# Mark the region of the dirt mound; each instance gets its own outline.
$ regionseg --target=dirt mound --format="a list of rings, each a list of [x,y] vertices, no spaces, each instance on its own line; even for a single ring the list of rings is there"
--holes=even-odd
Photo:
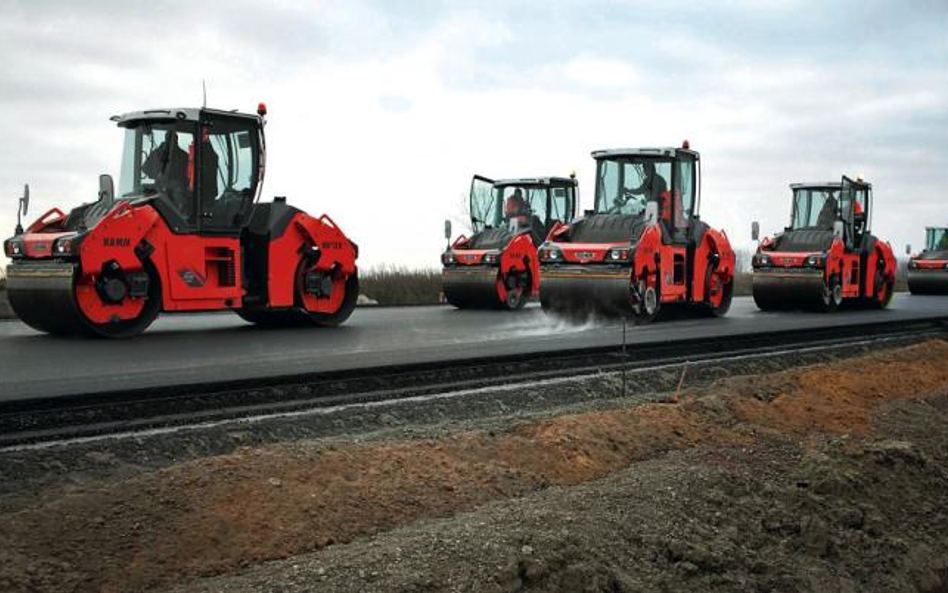
[[[412,440],[330,447],[317,443],[269,446],[186,463],[125,480],[96,485],[16,513],[0,513],[0,589],[82,590],[123,591],[151,588],[189,577],[216,574],[369,536],[426,518],[448,517],[498,499],[520,497],[548,487],[581,484],[669,451],[700,447],[710,452],[706,460],[711,467],[737,472],[730,457],[715,458],[714,450],[760,448],[759,437],[799,439],[819,434],[867,434],[872,409],[882,403],[921,397],[948,388],[948,344],[936,341],[888,354],[749,380],[731,379],[681,405],[658,404],[564,416],[523,424],[505,432],[469,432],[442,439]],[[873,368],[873,374],[852,373],[852,369]],[[897,385],[878,378],[899,377]]]
[[[638,463],[599,480],[568,488],[551,488],[522,498],[493,503],[448,519],[425,522],[302,557],[254,568],[239,576],[208,579],[175,590],[180,592],[349,591],[476,591],[480,593],[527,591],[620,593],[648,591],[691,592],[778,591],[782,593],[830,593],[864,591],[941,591],[948,582],[948,538],[943,527],[948,523],[948,475],[939,469],[948,461],[924,435],[948,432],[948,417],[927,415],[925,405],[916,402],[898,412],[908,431],[896,430],[898,437],[859,445],[838,440],[800,456],[786,444],[758,442],[754,449],[696,447]]]
[[[701,423],[698,415],[673,406],[659,405],[640,410],[621,410],[560,418],[521,427],[509,434],[463,434],[448,440],[416,441],[330,450],[299,445],[242,450],[236,454],[186,464],[66,498],[10,517],[0,516],[0,544],[23,558],[55,559],[55,572],[95,574],[94,584],[113,591],[153,587],[173,576],[173,571],[191,575],[210,574],[353,540],[427,517],[441,517],[475,507],[493,499],[519,496],[552,485],[571,485],[600,477],[633,461],[711,438],[723,443],[739,442],[745,438]],[[49,576],[50,566],[40,565],[38,573]],[[87,548],[103,551],[90,559]]]
[[[948,342],[933,341],[915,346],[864,357],[855,363],[815,367],[801,371],[782,372],[771,376],[740,379],[721,386],[719,393],[737,395],[728,399],[737,415],[745,421],[782,432],[815,430],[839,434],[865,434],[869,429],[872,410],[881,403],[930,394],[942,388],[948,377]]]

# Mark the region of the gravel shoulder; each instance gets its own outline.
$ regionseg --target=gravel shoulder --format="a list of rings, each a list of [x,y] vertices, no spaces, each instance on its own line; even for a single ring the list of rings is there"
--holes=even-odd
[[[56,482],[52,464],[37,472],[29,455],[16,458],[25,477],[21,482],[6,459],[7,482],[0,507],[0,590],[351,591],[943,591],[948,575],[948,342],[935,341],[797,369],[718,379],[680,393],[676,403],[668,393],[548,406],[534,415],[500,414],[472,424],[402,425],[374,433],[238,446],[219,454],[195,453],[134,470],[124,460],[115,472],[83,472],[69,455],[58,473],[69,482]]]

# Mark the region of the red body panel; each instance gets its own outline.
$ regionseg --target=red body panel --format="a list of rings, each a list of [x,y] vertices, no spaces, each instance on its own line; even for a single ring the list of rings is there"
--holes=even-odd
[[[948,264],[948,259],[937,260],[927,259],[929,260],[917,259],[917,255],[909,261],[919,270],[937,270],[944,269]]]
[[[705,302],[716,299],[711,293],[711,287],[706,285],[708,270],[715,258],[713,279],[732,283],[735,273],[736,257],[725,232],[718,229],[708,228],[701,242],[695,250],[695,255],[692,293],[694,301]]]
[[[25,230],[28,234],[39,233],[45,229],[54,228],[66,218],[65,214],[57,208],[53,208],[46,212]]]
[[[355,259],[357,254],[354,247],[338,226],[326,214],[317,219],[303,213],[297,213],[282,236],[271,242],[269,251],[268,282],[270,307],[289,307],[294,305],[294,296],[299,274],[300,251],[307,245],[317,246],[321,253],[319,260],[304,271],[334,271],[334,284],[341,284],[356,271]],[[303,304],[309,312],[329,312],[337,310],[344,294],[341,290],[334,290],[330,297],[318,297],[314,295],[304,295]]]
[[[80,309],[89,320],[95,323],[104,323],[112,319],[128,320],[137,317],[144,304],[144,300],[129,298],[118,304],[104,303],[96,292],[94,285],[106,262],[115,261],[125,272],[137,272],[143,270],[142,264],[133,250],[161,219],[151,206],[132,207],[127,203],[122,203],[117,206],[89,231],[80,244],[79,251],[80,268],[82,275],[76,285],[76,298]],[[162,278],[163,288],[168,284]]]
[[[46,233],[31,233],[24,236],[23,245],[24,243],[24,252],[27,257],[36,258],[47,258],[52,256],[53,243],[57,239],[70,234],[62,232],[50,232]]]
[[[480,265],[482,262],[485,255],[493,251],[494,250],[479,250],[473,249],[453,248],[457,259],[456,261],[457,265],[466,266]]]
[[[582,264],[603,262],[608,251],[615,247],[621,247],[629,243],[617,242],[619,243],[568,243],[564,244],[556,243],[559,247],[563,248],[564,261],[574,263]]]
[[[537,254],[537,249],[529,235],[525,233],[519,235],[512,240],[501,253],[500,264],[501,271],[505,274],[513,272],[521,274],[528,270],[531,278],[530,295],[534,296],[538,294],[541,279]],[[498,278],[498,293],[502,301],[507,299],[507,290],[502,280]]]

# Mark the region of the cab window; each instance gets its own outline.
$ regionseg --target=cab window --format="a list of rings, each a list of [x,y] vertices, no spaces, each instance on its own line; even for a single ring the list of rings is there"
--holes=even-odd
[[[170,205],[185,221],[194,222],[193,187],[193,174],[190,150],[194,141],[194,126],[187,122],[154,122],[146,121],[127,129],[123,153],[119,187],[119,196],[124,198],[132,196],[157,194],[162,201]]]
[[[574,198],[574,187],[555,187],[551,189],[551,199],[550,222],[554,221],[567,222],[572,218]]]
[[[238,229],[242,226],[255,198],[258,168],[258,138],[255,125],[250,122],[219,120],[201,127],[201,168],[200,199],[203,227],[215,229]]]
[[[675,228],[681,230],[687,228],[693,212],[695,193],[694,172],[695,164],[693,159],[688,157],[682,157],[676,164],[675,186],[673,195],[674,201],[674,218]]]

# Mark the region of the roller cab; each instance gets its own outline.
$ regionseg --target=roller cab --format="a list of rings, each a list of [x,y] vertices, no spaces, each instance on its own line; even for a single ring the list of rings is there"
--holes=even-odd
[[[872,186],[861,179],[853,180],[844,176],[841,182],[791,183],[792,199],[791,222],[782,233],[762,240],[753,258],[753,297],[759,309],[799,309],[821,311],[834,311],[845,303],[884,308],[890,304],[894,286],[896,263],[890,244],[874,236],[870,230],[872,207]]]
[[[232,310],[259,324],[340,324],[351,312],[357,297],[356,247],[327,215],[316,218],[286,204],[282,197],[268,203],[258,202],[265,168],[264,105],[254,114],[191,108],[159,109],[131,113],[113,118],[125,135],[119,186],[116,190],[109,175],[101,176],[98,200],[69,210],[50,209],[24,230],[19,224],[14,236],[3,243],[6,255],[12,260],[8,268],[8,292],[13,309],[23,322],[43,332],[119,338],[138,335],[162,312]],[[26,214],[27,194],[18,213]]]
[[[913,255],[910,259],[908,265],[908,286],[911,293],[916,294],[933,294],[948,295],[948,227],[926,227],[925,249],[920,253]]]
[[[521,178],[496,181],[475,174],[469,193],[472,235],[457,237],[442,254],[442,288],[446,300],[457,308],[493,308],[517,310],[538,293],[541,282],[537,248],[553,227],[573,220],[577,200],[578,184],[574,177]],[[449,226],[447,234],[450,241]]]
[[[552,229],[539,251],[542,282],[540,289],[541,304],[546,310],[566,315],[589,311],[627,315],[644,322],[654,319],[666,305],[689,305],[716,316],[724,315],[729,308],[733,292],[734,252],[725,233],[709,226],[699,219],[700,155],[685,142],[681,148],[645,148],[602,150],[592,153],[597,169],[594,208],[570,224],[561,224]]]

